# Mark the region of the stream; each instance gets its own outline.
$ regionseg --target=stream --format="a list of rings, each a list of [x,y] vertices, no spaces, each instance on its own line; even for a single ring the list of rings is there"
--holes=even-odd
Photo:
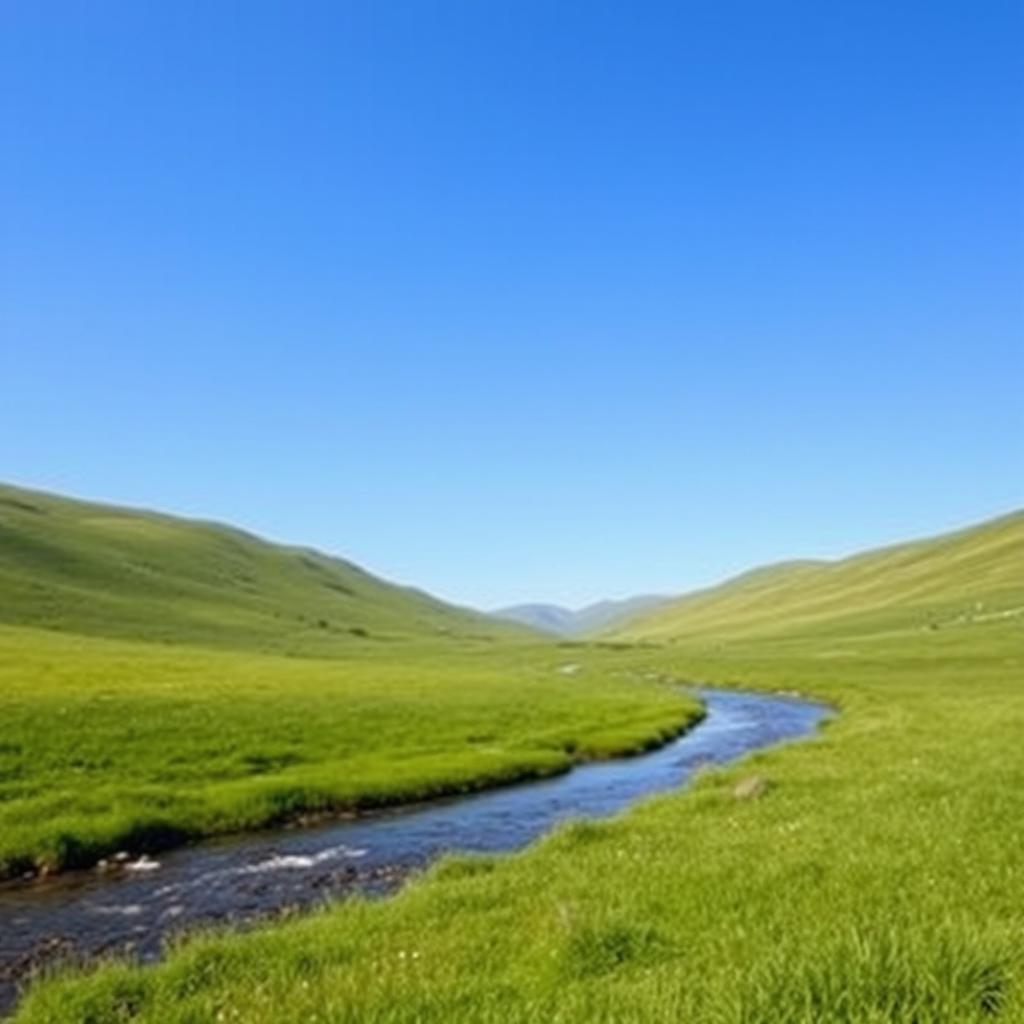
[[[117,951],[147,961],[158,958],[166,937],[182,930],[217,923],[238,924],[357,893],[386,895],[410,875],[449,851],[496,853],[520,849],[567,818],[605,818],[641,797],[682,785],[702,766],[727,763],[755,750],[812,733],[830,712],[824,705],[791,697],[701,688],[707,717],[687,733],[654,751],[632,757],[584,764],[561,776],[304,828],[260,832],[207,841],[151,858],[128,861],[109,871],[76,872],[0,887],[0,1016],[13,1010],[20,982],[41,966],[63,961],[84,961]]]

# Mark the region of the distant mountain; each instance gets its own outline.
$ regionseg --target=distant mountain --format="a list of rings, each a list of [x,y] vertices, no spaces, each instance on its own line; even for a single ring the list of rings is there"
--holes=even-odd
[[[472,610],[451,606],[423,592],[381,580],[349,562],[311,549],[276,544],[231,527],[152,512],[87,502],[0,484],[0,623],[45,628],[64,632],[174,643],[292,653],[328,655],[357,643],[403,640],[486,640],[527,638],[527,631]]]
[[[1024,510],[945,535],[870,551],[837,561],[793,561],[754,569],[723,583],[682,597],[607,628],[606,635],[623,639],[662,641],[702,639],[717,640],[817,631],[880,634],[902,629],[937,630],[1010,618],[1024,622]]]
[[[522,624],[541,631],[564,636],[575,636],[611,627],[643,612],[650,612],[675,598],[658,595],[642,595],[622,600],[605,600],[574,610],[553,604],[529,603],[508,607],[492,612],[494,617]]]

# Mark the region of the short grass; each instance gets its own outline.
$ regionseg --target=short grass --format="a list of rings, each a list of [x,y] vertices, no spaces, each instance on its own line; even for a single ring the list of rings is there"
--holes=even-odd
[[[563,771],[580,759],[636,750],[679,730],[699,712],[698,704],[671,686],[633,678],[625,652],[596,651],[583,658],[554,644],[530,645],[349,644],[345,655],[331,659],[297,658],[79,637],[44,630],[0,627],[0,877],[28,870],[84,866],[117,849],[156,850],[201,835],[258,827],[303,814],[380,806]],[[559,671],[570,659],[581,665],[574,675]]]
[[[215,934],[185,942],[159,967],[142,969],[118,965],[44,982],[30,994],[17,1017],[19,1024],[74,1021],[176,1024],[221,1021],[369,1024],[709,1022],[713,1024],[938,1024],[1024,1021],[1024,634],[1016,621],[994,620],[945,631],[845,637],[842,650],[816,636],[630,654],[637,670],[676,671],[721,682],[801,690],[835,701],[842,710],[818,738],[756,755],[737,767],[705,775],[692,791],[662,796],[608,822],[570,825],[521,855],[502,858],[452,858],[387,902],[355,901],[244,935]],[[740,801],[732,793],[737,780],[756,771],[771,784],[761,798]]]

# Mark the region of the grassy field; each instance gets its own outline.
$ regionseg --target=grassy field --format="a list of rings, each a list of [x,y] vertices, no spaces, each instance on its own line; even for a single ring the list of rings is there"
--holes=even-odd
[[[187,943],[156,969],[117,967],[41,985],[23,1006],[18,1022],[73,1021],[409,1022],[714,1022],[718,1024],[948,1024],[952,1022],[1024,1021],[1024,641],[1019,624],[996,620],[945,632],[846,640],[842,657],[813,640],[790,638],[710,656],[700,651],[647,654],[645,665],[750,686],[797,688],[837,701],[842,710],[820,738],[756,756],[732,770],[708,775],[691,792],[659,797],[608,823],[570,826],[523,855],[499,859],[453,859],[384,904],[357,902],[246,935],[211,936]],[[736,780],[755,771],[771,783],[761,799],[738,800],[731,793]]]
[[[675,733],[700,712],[697,703],[669,686],[634,678],[626,652],[594,651],[585,658],[552,644],[463,647],[406,643],[382,648],[368,641],[333,659],[293,658],[116,641],[0,626],[0,873],[9,875],[40,866],[61,868],[86,865],[115,850],[145,851],[174,845],[195,836],[251,828],[312,812],[368,807],[462,791],[565,770],[577,760],[635,750]],[[570,659],[582,666],[572,675],[559,671]]]
[[[452,858],[386,903],[355,902],[244,935],[212,935],[187,941],[157,968],[109,967],[40,984],[21,1007],[19,1023],[53,1021],[317,1021],[401,1024],[433,1022],[712,1022],[716,1024],[943,1024],[1024,1019],[1024,618],[1004,612],[1024,603],[1024,573],[1017,593],[1000,589],[1006,607],[933,628],[910,624],[903,602],[869,616],[874,625],[857,633],[841,614],[832,634],[823,620],[743,638],[740,630],[695,631],[672,646],[621,653],[637,673],[665,672],[755,687],[796,689],[832,700],[842,711],[819,738],[757,755],[732,769],[708,774],[689,792],[659,797],[612,821],[569,826],[522,855],[505,858]],[[770,784],[759,799],[736,799],[734,783],[755,772]],[[967,595],[979,569],[974,562],[962,583]],[[955,551],[940,555],[955,567]],[[1000,546],[1001,558],[1020,550]]]

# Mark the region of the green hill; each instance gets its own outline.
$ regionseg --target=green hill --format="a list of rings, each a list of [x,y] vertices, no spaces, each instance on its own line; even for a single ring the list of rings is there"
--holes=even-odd
[[[983,524],[935,538],[879,549],[834,562],[796,561],[769,566],[743,574],[716,587],[696,592],[618,625],[611,634],[636,639],[667,641],[700,638],[766,637],[776,634],[827,632],[833,634],[959,628],[1000,618],[1024,617],[1024,512],[1020,511]]]
[[[386,583],[348,562],[309,549],[278,545],[226,526],[60,497],[0,484],[0,623],[38,627],[70,633],[239,649],[322,655],[337,653],[358,642],[429,638],[488,639],[533,635],[527,631],[439,601],[419,591]]]

